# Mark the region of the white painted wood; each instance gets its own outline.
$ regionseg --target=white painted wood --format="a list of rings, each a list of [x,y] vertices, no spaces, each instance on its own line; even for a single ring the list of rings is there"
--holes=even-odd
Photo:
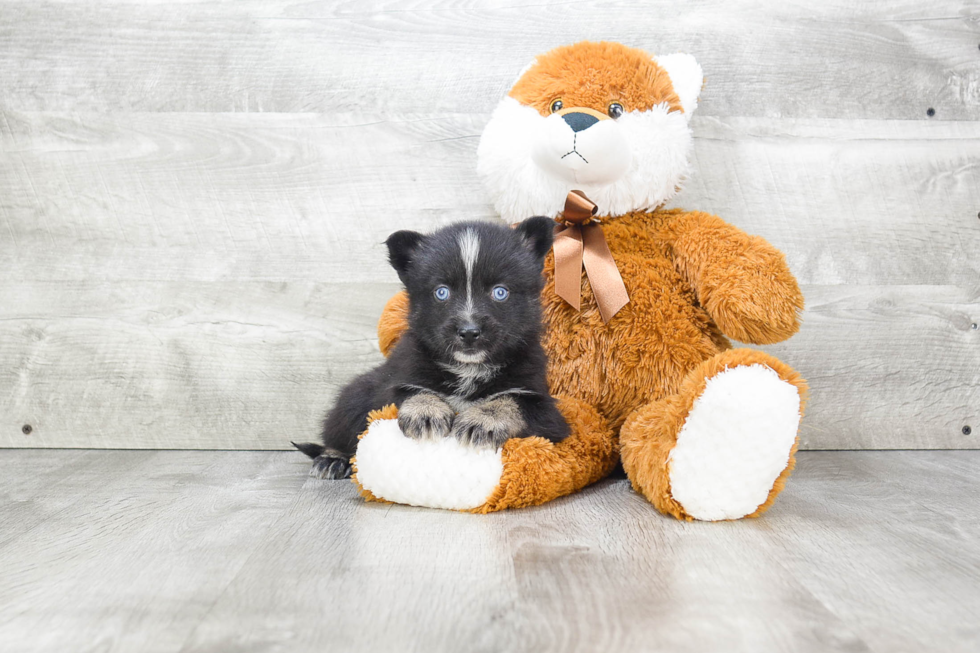
[[[315,435],[318,419],[342,383],[381,360],[372,339],[379,309],[398,285],[384,260],[383,238],[396,227],[432,228],[459,218],[493,218],[471,167],[476,138],[441,140],[440,135],[479,130],[471,118],[351,126],[335,131],[303,116],[129,116],[138,125],[106,146],[101,135],[84,141],[86,119],[32,115],[7,134],[10,143],[29,142],[0,159],[4,227],[12,237],[0,242],[0,259],[11,274],[0,287],[0,414],[5,415],[0,446],[278,448]],[[696,120],[698,172],[675,204],[712,211],[783,248],[811,303],[801,335],[770,350],[797,366],[812,383],[813,397],[802,435],[804,448],[976,448],[977,438],[962,435],[962,427],[980,425],[977,375],[980,308],[975,290],[980,247],[979,192],[971,157],[980,158],[976,123]],[[329,175],[343,167],[327,154],[365,142],[365,164],[339,181]],[[412,165],[412,155],[441,161],[434,172]],[[315,151],[301,139],[307,127],[319,143]],[[143,147],[148,154],[136,165],[130,153]],[[57,151],[78,139],[83,143],[67,153]],[[94,119],[106,129],[119,117]],[[404,197],[405,212],[387,212]],[[336,216],[322,217],[337,202]]]
[[[488,112],[534,55],[556,46],[584,39],[619,41],[661,54],[686,50],[702,63],[708,84],[700,111],[707,116],[814,117],[917,119],[933,106],[937,119],[974,120],[980,118],[980,68],[977,64],[980,7],[975,0],[880,0],[857,3],[840,0],[801,5],[776,0],[681,3],[668,0],[617,0],[607,3],[570,3],[553,0],[530,3],[379,0],[323,3],[253,0],[241,2],[183,1],[74,3],[4,0],[4,55],[0,59],[5,105],[27,111],[318,112],[382,111],[390,115],[418,112]]]
[[[236,280],[393,282],[397,279],[385,262],[384,238],[398,228],[432,229],[460,219],[496,219],[475,171],[476,147],[486,116],[428,114],[414,117],[203,114],[52,115],[6,112],[0,123],[0,235],[0,264],[14,280]],[[695,115],[695,174],[672,204],[715,213],[744,229],[764,236],[785,251],[800,282],[823,284],[974,284],[980,276],[980,191],[980,123],[816,120],[702,119]]]
[[[764,348],[800,370],[811,386],[810,400],[800,429],[801,447],[808,449],[980,449],[980,330],[974,328],[980,315],[980,285],[968,290],[952,286],[809,286],[804,287],[808,307],[800,333],[785,343]]]
[[[772,651],[976,651],[980,636],[975,616],[980,594],[979,456],[977,452],[803,452],[791,481],[775,506],[760,519],[717,523],[683,523],[660,515],[623,480],[611,479],[541,507],[482,516],[362,502],[351,483],[308,480],[308,461],[299,453],[211,452],[92,452],[104,481],[94,484],[87,473],[50,483],[66,451],[0,450],[0,468],[14,471],[0,481],[5,500],[62,506],[0,545],[0,649],[13,652],[74,650],[175,652],[222,651],[567,651],[630,650],[763,652]],[[16,524],[0,504],[0,530]]]
[[[7,446],[135,448],[291,448],[289,441],[315,440],[322,416],[340,386],[355,375],[382,360],[374,333],[380,307],[399,287],[395,284],[351,284],[296,282],[136,282],[34,283],[13,296],[17,318],[0,311],[0,336],[5,344],[0,354],[0,410],[5,426],[0,442]],[[22,425],[31,425],[30,435],[23,434]]]
[[[803,429],[804,448],[977,447],[978,428],[978,344],[980,252],[980,30],[978,2],[822,3],[811,8],[772,2],[487,5],[433,3],[156,2],[68,3],[0,0],[0,418],[0,446],[279,448],[291,438],[313,438],[320,416],[342,383],[380,360],[374,342],[375,319],[397,280],[384,261],[383,239],[396,228],[432,229],[461,218],[496,220],[475,173],[476,143],[489,112],[533,53],[581,38],[610,38],[660,51],[683,50],[696,54],[708,75],[700,109],[694,118],[696,173],[674,204],[712,212],[783,249],[810,302],[802,333],[772,350],[810,378],[814,393]]]
[[[57,281],[128,280],[218,280],[395,282],[397,278],[385,261],[384,238],[402,228],[430,229],[462,218],[493,217],[475,171],[475,149],[484,117],[429,115],[389,119],[381,115],[119,114],[27,114],[0,110],[0,208],[0,265],[15,278]]]
[[[32,284],[18,296],[13,314],[0,309],[0,389],[0,415],[4,415],[0,445],[45,447],[289,449],[289,440],[314,440],[322,414],[346,381],[381,361],[374,335],[377,313],[398,285],[230,282],[150,282],[62,284]],[[952,286],[806,286],[808,306],[801,333],[785,343],[765,348],[799,369],[811,384],[811,400],[800,430],[803,449],[980,448],[980,330],[971,328],[978,316],[978,294]],[[21,432],[24,424],[32,426],[30,436]]]
[[[972,289],[980,279],[980,169],[980,122],[944,123],[901,121],[699,119],[696,113],[692,128],[695,134],[694,176],[672,204],[714,213],[746,231],[762,235],[786,253],[792,270],[802,283],[826,285],[955,285]]]

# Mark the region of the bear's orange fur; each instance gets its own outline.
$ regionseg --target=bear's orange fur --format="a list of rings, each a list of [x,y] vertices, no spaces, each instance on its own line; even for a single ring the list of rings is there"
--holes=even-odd
[[[577,397],[599,408],[617,431],[632,410],[676,392],[685,375],[702,362],[732,347],[722,331],[746,343],[765,344],[784,340],[797,332],[804,298],[781,253],[761,238],[749,236],[712,215],[676,209],[649,213],[640,212],[603,220],[606,239],[623,277],[631,301],[607,324],[602,320],[586,276],[582,275],[580,312],[568,305],[554,292],[554,257],[549,253],[545,263],[546,284],[542,296],[546,326],[544,345],[549,355],[549,380],[553,393]],[[388,353],[407,324],[407,296],[401,292],[387,303],[378,328],[383,353]]]
[[[669,485],[669,456],[677,441],[677,437],[695,401],[704,390],[708,380],[725,369],[742,365],[762,364],[771,368],[784,380],[796,387],[804,399],[808,388],[800,375],[777,359],[763,352],[746,349],[730,349],[702,362],[685,376],[678,393],[649,403],[630,415],[620,431],[620,438],[622,462],[634,489],[648,498],[661,512],[686,520],[693,519],[672,496]],[[765,502],[747,517],[758,517],[769,507],[782,489],[795,464],[794,458],[799,438],[790,451],[789,463],[776,480]]]
[[[603,322],[585,274],[581,285],[582,311],[575,310],[555,294],[553,255],[545,263],[546,284],[542,297],[546,323],[545,348],[549,355],[549,378],[553,392],[578,397],[598,407],[616,431],[634,409],[677,392],[685,375],[701,363],[732,347],[722,332],[754,345],[784,340],[797,331],[804,298],[781,253],[761,238],[751,237],[713,216],[705,213],[671,210],[648,213],[640,212],[603,220],[603,230],[631,299],[608,324]]]
[[[586,276],[581,277],[581,310],[574,309],[555,294],[553,254],[545,263],[546,286],[541,296],[546,324],[544,345],[549,356],[549,380],[552,392],[595,407],[608,423],[611,443],[594,451],[584,446],[564,447],[573,456],[555,453],[564,444],[551,445],[534,438],[505,444],[505,477],[513,471],[515,482],[502,485],[487,506],[493,510],[537,503],[583,487],[567,479],[597,479],[609,470],[608,459],[596,451],[619,451],[633,487],[666,514],[691,519],[670,492],[669,458],[685,419],[710,378],[727,368],[758,364],[767,366],[799,392],[802,414],[807,386],[797,373],[773,357],[755,350],[733,349],[727,337],[751,344],[776,343],[797,332],[804,298],[781,253],[760,237],[750,236],[708,213],[657,209],[601,218],[603,231],[631,299],[608,323],[603,322]],[[626,111],[644,111],[666,103],[671,111],[683,110],[668,73],[647,53],[618,44],[585,42],[557,48],[541,56],[511,89],[510,96],[544,116],[551,115],[553,100],[561,99],[565,108],[584,107],[605,114],[611,101],[620,102]],[[389,302],[378,328],[382,351],[388,353],[407,324],[407,296],[402,292]],[[794,464],[795,444],[766,501],[748,516],[762,514],[780,492]]]
[[[610,322],[603,322],[586,276],[582,275],[580,312],[555,295],[553,253],[545,261],[546,285],[541,295],[546,325],[544,344],[549,356],[549,381],[553,394],[573,397],[597,408],[617,435],[624,466],[636,490],[642,492],[660,511],[682,519],[691,519],[670,495],[667,460],[685,416],[709,377],[726,366],[766,364],[801,391],[801,411],[807,385],[794,370],[769,355],[751,350],[733,349],[722,330],[745,343],[762,344],[784,340],[797,332],[804,298],[781,253],[763,239],[748,235],[710,214],[675,209],[632,213],[602,220],[605,237],[629,292],[630,301]],[[524,489],[487,502],[493,510],[530,504],[521,495],[534,496],[536,504],[587,485],[568,485],[569,470],[556,471],[555,464],[584,469],[577,477],[597,479],[609,471],[606,457],[584,460],[544,453],[550,445],[534,440],[507,442],[504,453],[521,468]],[[378,327],[383,352],[387,354],[407,325],[407,296],[403,291],[389,300]],[[750,517],[763,513],[781,490],[793,466],[794,445],[787,468],[779,476],[767,500]],[[552,465],[535,467],[540,460]]]
[[[610,102],[620,102],[626,111],[645,111],[662,103],[667,103],[671,110],[682,110],[681,103],[674,91],[669,76],[649,56],[638,50],[628,49],[617,43],[601,42],[586,42],[573,45],[560,47],[537,57],[532,74],[524,75],[511,90],[509,95],[523,104],[535,108],[543,116],[550,115],[552,102],[557,99],[561,100],[565,108],[585,107],[606,115]]]
[[[557,400],[559,408],[571,427],[571,435],[556,445],[541,437],[533,437],[507,440],[502,449],[503,472],[499,483],[485,503],[468,511],[475,513],[488,513],[504,509],[537,505],[576,491],[606,476],[615,465],[619,454],[617,441],[606,423],[593,407],[580,400],[558,396]],[[357,477],[357,457],[352,460],[353,470],[352,481],[356,484],[363,498],[368,501],[389,503],[362,486]],[[368,424],[378,419],[396,419],[398,411],[393,404],[369,413]],[[397,338],[397,333],[389,332],[390,336]]]

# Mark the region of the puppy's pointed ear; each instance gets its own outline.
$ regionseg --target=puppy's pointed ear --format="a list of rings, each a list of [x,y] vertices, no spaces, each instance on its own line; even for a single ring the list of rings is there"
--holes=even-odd
[[[517,226],[515,230],[521,237],[525,244],[535,256],[541,266],[545,257],[553,245],[555,221],[551,219],[540,215],[525,220]]]
[[[425,238],[422,234],[413,231],[403,230],[391,234],[386,241],[389,253],[389,261],[403,283],[407,285],[408,275],[419,249]]]

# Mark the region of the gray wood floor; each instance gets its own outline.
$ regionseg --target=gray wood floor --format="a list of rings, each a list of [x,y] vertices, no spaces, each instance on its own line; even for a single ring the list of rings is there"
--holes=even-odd
[[[803,452],[796,474],[779,502],[763,519],[720,524],[680,523],[660,516],[620,480],[609,480],[541,508],[478,516],[361,502],[350,483],[308,480],[302,456],[279,452],[0,450],[0,651],[25,651],[610,651],[980,651],[980,452]]]

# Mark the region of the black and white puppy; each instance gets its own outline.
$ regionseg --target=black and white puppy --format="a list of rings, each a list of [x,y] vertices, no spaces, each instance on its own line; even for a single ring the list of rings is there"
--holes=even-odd
[[[538,435],[557,442],[568,436],[569,429],[549,392],[546,380],[546,357],[540,342],[542,273],[543,261],[552,244],[554,221],[545,217],[529,218],[514,229],[480,222],[458,223],[427,236],[411,231],[399,231],[388,237],[389,260],[409,292],[409,326],[385,363],[346,385],[324,422],[321,444],[294,445],[315,460],[310,475],[332,479],[349,477],[358,435],[365,430],[368,412],[393,403],[399,408],[398,423],[405,436],[418,439],[452,437],[475,447],[497,447],[510,438]]]

